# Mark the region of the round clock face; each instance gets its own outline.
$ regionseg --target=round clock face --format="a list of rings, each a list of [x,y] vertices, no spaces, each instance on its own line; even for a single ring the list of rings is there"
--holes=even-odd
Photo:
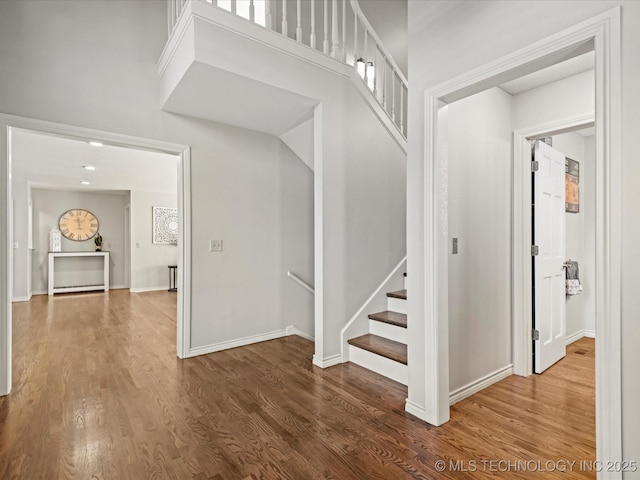
[[[88,211],[83,209],[73,209],[64,213],[59,220],[59,228],[63,236],[71,240],[78,241],[84,241],[92,238],[97,233],[99,225],[98,221],[95,215]]]

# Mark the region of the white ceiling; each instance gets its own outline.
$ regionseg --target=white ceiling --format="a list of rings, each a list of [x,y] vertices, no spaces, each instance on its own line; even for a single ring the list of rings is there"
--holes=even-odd
[[[510,95],[516,95],[535,88],[581,73],[595,69],[595,53],[592,51],[585,54],[574,57],[570,59],[524,76],[499,86]]]
[[[80,191],[96,191],[116,193],[123,193],[128,190],[171,193],[177,193],[177,179],[178,157],[173,155],[112,145],[104,145],[100,147],[91,146],[86,139],[77,139],[48,135],[25,130],[13,130],[11,140],[12,175],[16,178],[28,179],[34,187]],[[84,164],[96,167],[94,171],[83,169]],[[88,181],[91,185],[81,185],[80,181]]]

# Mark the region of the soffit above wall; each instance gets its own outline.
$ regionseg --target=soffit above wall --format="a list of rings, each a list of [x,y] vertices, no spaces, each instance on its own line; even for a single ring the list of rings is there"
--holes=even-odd
[[[90,145],[85,140],[62,137],[17,129],[12,132],[11,144],[12,156],[12,173],[15,177],[29,180],[34,187],[83,191],[100,191],[104,193],[115,193],[126,190],[177,193],[177,156],[161,153],[134,149],[111,145],[96,147]],[[97,168],[91,171],[84,169],[82,165],[90,165]],[[91,185],[81,185],[80,181],[89,181]]]
[[[590,52],[571,58],[565,61],[540,70],[500,85],[500,88],[512,95],[516,95],[535,88],[581,73],[595,69],[595,51]]]

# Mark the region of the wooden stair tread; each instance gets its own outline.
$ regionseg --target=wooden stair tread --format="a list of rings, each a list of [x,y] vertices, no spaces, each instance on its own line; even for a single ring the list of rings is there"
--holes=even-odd
[[[387,297],[403,299],[407,300],[407,291],[408,290],[405,289],[401,290],[387,293]]]
[[[356,338],[348,340],[349,344],[406,365],[407,363],[407,346],[401,343],[371,334],[367,334]]]
[[[369,319],[393,325],[404,328],[407,328],[407,315],[401,313],[390,311],[384,311],[367,315]]]

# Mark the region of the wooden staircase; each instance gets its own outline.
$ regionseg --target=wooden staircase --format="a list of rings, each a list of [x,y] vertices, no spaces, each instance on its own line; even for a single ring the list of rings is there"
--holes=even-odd
[[[369,333],[349,340],[349,361],[406,385],[408,381],[407,356],[407,314],[406,305],[407,293],[406,289],[387,293],[387,310],[368,315],[369,321]]]

